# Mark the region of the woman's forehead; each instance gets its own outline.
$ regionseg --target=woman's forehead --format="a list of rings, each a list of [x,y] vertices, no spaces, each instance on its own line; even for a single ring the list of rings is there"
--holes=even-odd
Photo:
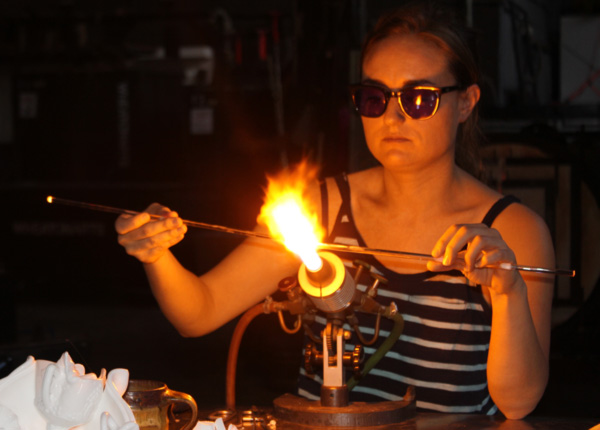
[[[418,35],[412,34],[400,35],[394,34],[374,43],[366,53],[363,63],[363,78],[379,81],[413,81],[424,80],[435,82],[450,76],[449,63],[445,52],[435,43]],[[442,84],[447,82],[438,82]]]

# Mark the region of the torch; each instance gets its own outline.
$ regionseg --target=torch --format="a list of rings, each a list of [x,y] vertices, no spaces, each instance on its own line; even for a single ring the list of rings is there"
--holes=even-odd
[[[357,288],[357,283],[366,266],[355,263],[357,269],[353,277],[344,263],[337,255],[320,249],[323,233],[316,216],[304,194],[305,183],[298,177],[270,181],[258,221],[269,228],[270,236],[281,242],[303,262],[298,269],[296,286],[288,290],[288,303],[268,303],[271,310],[280,309],[301,313],[306,333],[314,343],[308,343],[305,348],[305,369],[311,374],[318,365],[322,366],[323,376],[319,401],[314,401],[287,394],[274,399],[275,414],[279,422],[299,423],[311,427],[360,427],[376,424],[399,422],[412,416],[415,409],[414,391],[407,392],[403,400],[378,404],[353,403],[349,402],[349,391],[363,375],[362,371],[363,345],[372,345],[378,338],[380,317],[384,316],[394,320],[394,328],[388,337],[364,365],[366,371],[374,366],[387,352],[399,337],[403,327],[403,321],[394,303],[384,307],[375,300],[378,284],[384,280],[378,274],[372,274],[373,284],[363,292]],[[366,341],[358,328],[358,319],[354,312],[365,312],[377,315],[373,338]],[[326,325],[318,339],[307,324],[317,312],[323,313],[326,319]],[[352,352],[345,352],[345,346],[352,334],[344,328],[346,323],[352,327],[360,342]],[[345,372],[348,367],[354,371],[354,376],[346,382]],[[322,351],[318,351],[316,344],[322,344]]]
[[[353,302],[356,290],[356,284],[339,257],[329,252],[317,251],[323,235],[316,216],[303,196],[306,184],[301,175],[275,179],[270,179],[265,195],[265,201],[258,219],[259,223],[264,223],[269,229],[271,236],[279,239],[285,246],[302,260],[298,273],[298,283],[303,292],[307,295],[315,308],[325,313],[327,317],[327,325],[322,337],[326,339],[323,343],[323,355],[318,357],[322,360],[324,381],[321,390],[321,404],[331,406],[346,406],[348,402],[348,389],[345,383],[343,358],[346,340],[350,333],[344,333],[343,324],[345,320],[345,312]]]

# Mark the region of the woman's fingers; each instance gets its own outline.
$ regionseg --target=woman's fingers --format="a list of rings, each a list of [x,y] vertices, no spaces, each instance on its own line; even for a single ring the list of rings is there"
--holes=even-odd
[[[446,266],[450,266],[454,264],[457,257],[466,247],[466,253],[463,254],[464,261],[469,267],[473,266],[477,260],[477,254],[483,249],[491,245],[488,241],[494,237],[500,237],[497,231],[489,228],[483,224],[456,224],[448,228],[436,243],[432,251],[432,256],[440,260]]]
[[[179,230],[184,224],[180,218],[168,218],[150,220],[144,223],[139,220],[132,220],[132,224],[128,225],[129,228],[124,232],[120,234],[120,243],[124,243],[152,238],[160,235],[166,232],[171,232]],[[155,239],[160,241],[160,236]]]
[[[122,243],[127,253],[145,262],[149,262],[147,257],[155,257],[161,255],[168,249],[182,240],[185,233],[178,230],[170,230],[165,232],[139,240],[123,243]]]
[[[483,224],[466,224],[462,225],[453,225],[447,229],[434,246],[432,251],[433,261],[428,262],[428,270],[435,271],[459,270],[473,282],[491,286],[492,280],[499,281],[503,278],[502,284],[509,284],[514,281],[514,274],[509,274],[499,266],[503,263],[516,264],[515,256],[513,252],[504,241],[498,231]]]
[[[182,240],[187,231],[187,227],[177,213],[164,206],[154,202],[144,212],[134,215],[124,214],[118,217],[115,223],[115,228],[118,234],[118,243],[124,247],[127,253],[146,263],[156,261],[169,248]]]
[[[134,230],[147,223],[151,218],[149,214],[145,212],[136,215],[122,214],[116,219],[115,224],[115,229],[119,235],[126,234]]]

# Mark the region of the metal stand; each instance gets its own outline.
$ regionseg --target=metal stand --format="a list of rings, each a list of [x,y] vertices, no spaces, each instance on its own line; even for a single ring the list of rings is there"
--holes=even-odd
[[[274,400],[274,413],[278,430],[334,430],[359,428],[364,429],[391,430],[396,428],[404,421],[413,417],[416,411],[415,392],[414,387],[409,387],[402,401],[386,401],[374,403],[357,402],[353,403],[349,402],[349,389],[345,381],[344,362],[345,340],[350,333],[343,331],[341,320],[328,320],[326,327],[323,331],[323,351],[322,355],[312,349],[307,349],[308,355],[305,363],[311,368],[320,362],[323,367],[323,382],[319,401],[313,401],[290,394],[286,394]],[[359,370],[359,362],[348,356],[346,361],[355,371]]]
[[[399,429],[402,422],[414,417],[416,412],[415,391],[413,387],[409,387],[403,401],[387,401],[372,403],[355,402],[343,407],[321,406],[320,401],[313,401],[290,394],[284,394],[274,400],[274,415],[277,420],[277,430],[327,430],[344,428],[353,429],[359,427],[363,430],[388,430]]]

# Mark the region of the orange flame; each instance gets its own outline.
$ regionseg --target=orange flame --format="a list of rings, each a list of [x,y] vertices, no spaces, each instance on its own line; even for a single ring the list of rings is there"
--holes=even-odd
[[[322,262],[317,253],[318,246],[324,236],[324,232],[318,221],[315,208],[311,206],[306,196],[307,188],[310,183],[316,180],[318,172],[318,168],[311,166],[305,159],[292,170],[284,170],[275,177],[267,177],[268,185],[265,191],[265,200],[258,218],[258,222],[266,225],[269,229],[271,236],[280,241],[291,251],[298,255],[309,270],[316,271],[321,268]]]
[[[422,98],[420,94],[419,94],[416,99],[415,101],[415,105],[418,107],[420,107],[422,103]]]

